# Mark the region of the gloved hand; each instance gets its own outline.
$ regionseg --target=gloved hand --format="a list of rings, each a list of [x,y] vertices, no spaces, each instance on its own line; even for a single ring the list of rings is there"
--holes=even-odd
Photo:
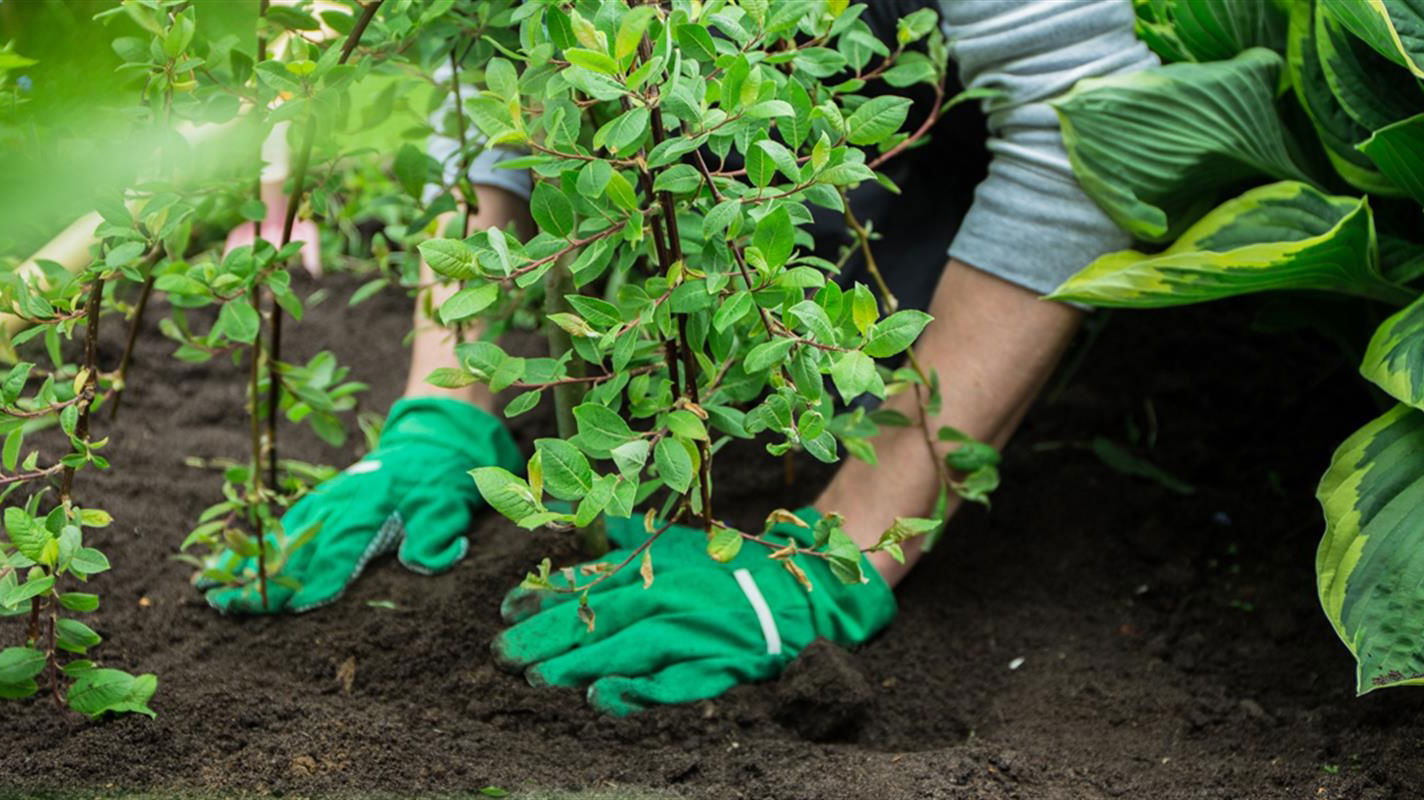
[[[373,558],[395,550],[404,567],[425,575],[446,571],[465,556],[469,544],[465,535],[474,513],[484,504],[468,471],[479,466],[499,466],[518,471],[523,465],[517,446],[498,417],[468,404],[448,398],[423,397],[402,399],[393,406],[376,449],[335,478],[323,483],[292,506],[281,519],[285,531],[292,536],[320,522],[315,538],[297,550],[279,572],[301,583],[297,591],[268,580],[268,605],[264,610],[256,580],[240,588],[214,588],[205,592],[209,604],[223,613],[305,612],[335,601]],[[233,572],[255,571],[255,560],[227,552],[220,557],[226,565],[241,563]]]
[[[775,677],[806,646],[819,636],[847,646],[862,643],[888,624],[897,610],[892,591],[862,556],[867,584],[845,585],[833,575],[823,559],[804,556],[795,558],[815,588],[809,592],[763,547],[748,542],[731,562],[722,564],[707,556],[705,532],[675,525],[650,547],[656,579],[646,590],[636,564],[631,564],[590,591],[589,604],[596,616],[592,633],[579,618],[577,595],[516,588],[506,596],[501,613],[511,626],[491,642],[497,664],[509,670],[523,670],[530,683],[537,686],[588,687],[588,701],[600,710],[620,717],[656,704],[683,703],[716,696],[736,684]],[[618,564],[646,537],[641,518],[608,521],[609,537],[617,548],[601,561]],[[783,523],[772,531],[809,548],[812,531]],[[796,515],[813,525],[820,515],[813,509],[802,509]]]

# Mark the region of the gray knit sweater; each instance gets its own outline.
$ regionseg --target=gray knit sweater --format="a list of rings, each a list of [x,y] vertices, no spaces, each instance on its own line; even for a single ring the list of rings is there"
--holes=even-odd
[[[1073,176],[1055,114],[1047,102],[1066,91],[1080,79],[1138,70],[1158,64],[1155,56],[1134,36],[1131,0],[940,0],[944,29],[964,87],[997,89],[1001,95],[984,103],[988,119],[988,147],[993,156],[987,178],[976,188],[975,199],[949,249],[949,256],[1039,293],[1047,293],[1099,255],[1128,246],[1130,239],[1084,193]],[[495,168],[497,164],[518,154],[496,148],[482,152],[471,164],[471,180],[477,184],[497,186],[527,198],[531,189],[530,176],[524,171]],[[450,181],[458,169],[455,140],[439,136],[430,139],[429,153],[443,163]]]

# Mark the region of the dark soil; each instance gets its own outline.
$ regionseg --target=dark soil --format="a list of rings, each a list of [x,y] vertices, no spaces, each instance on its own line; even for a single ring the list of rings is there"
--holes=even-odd
[[[1321,524],[1312,489],[1337,440],[1374,414],[1373,399],[1323,336],[1253,332],[1259,302],[1112,317],[1076,369],[1051,388],[1007,453],[1005,484],[989,513],[971,509],[900,591],[901,613],[886,633],[851,656],[822,652],[783,682],[738,688],[713,701],[612,720],[591,712],[574,690],[536,689],[493,668],[488,654],[500,597],[542,554],[573,555],[558,535],[526,533],[489,514],[472,530],[473,555],[450,574],[427,579],[379,562],[339,604],[302,617],[221,618],[188,586],[188,568],[168,558],[220,484],[215,472],[184,466],[184,456],[242,458],[244,445],[241,372],[225,362],[189,367],[168,359],[169,343],[147,335],[110,453],[114,471],[82,474],[76,494],[113,510],[118,522],[97,536],[116,568],[95,581],[105,603],[94,624],[108,638],[97,654],[106,665],[158,673],[157,721],[135,716],[92,723],[34,700],[0,705],[0,796],[145,792],[191,796],[427,796],[502,786],[521,798],[592,789],[611,797],[804,798],[1411,798],[1424,783],[1424,695],[1406,689],[1353,698],[1351,659],[1317,609],[1311,565]],[[340,277],[328,281],[329,298],[287,337],[308,354],[328,346],[372,385],[367,407],[381,411],[393,400],[404,378],[408,300],[391,293],[349,310],[344,300],[356,283]],[[719,485],[722,507],[756,513],[809,500],[829,472],[804,463],[795,487],[784,489],[780,461],[728,458]],[[1129,445],[1137,431],[1137,452],[1198,488],[1189,496],[1107,469],[1084,444],[1099,435]],[[357,456],[291,430],[285,454],[340,464]],[[839,709],[816,706],[814,688],[847,686],[862,699]],[[537,412],[517,421],[525,444],[548,424]],[[118,331],[110,330],[104,356],[113,363]],[[12,620],[0,632],[11,643],[23,634]]]

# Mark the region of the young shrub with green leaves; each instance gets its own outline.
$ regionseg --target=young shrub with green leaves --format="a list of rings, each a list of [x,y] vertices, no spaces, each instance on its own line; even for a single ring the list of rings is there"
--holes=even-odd
[[[100,372],[96,343],[105,288],[138,254],[116,237],[106,238],[97,261],[76,275],[50,270],[7,273],[0,285],[0,304],[32,326],[15,338],[17,343],[42,337],[51,364],[47,370],[24,360],[11,367],[0,386],[0,428],[5,435],[0,462],[0,501],[4,502],[5,539],[0,540],[0,615],[27,617],[23,644],[0,650],[0,698],[25,698],[45,689],[59,703],[95,718],[109,711],[154,714],[147,704],[158,684],[154,675],[134,676],[84,658],[65,659],[67,654],[83,656],[102,641],[100,635],[73,615],[96,611],[101,598],[78,589],[89,577],[110,568],[105,554],[85,544],[85,530],[109,526],[111,515],[97,507],[81,507],[74,499],[76,474],[88,467],[107,469],[110,464],[101,452],[108,440],[91,436],[91,417],[115,392],[112,376]],[[26,436],[57,424],[67,453],[47,461],[40,450],[26,450]],[[64,358],[64,344],[82,333],[82,355],[77,361]]]
[[[1424,301],[1417,282],[1424,270],[1424,245],[1419,218],[1424,189],[1424,47],[1416,35],[1424,19],[1408,0],[1291,0],[1285,3],[1178,0],[1138,0],[1139,32],[1169,64],[1142,73],[1083,81],[1057,103],[1071,160],[1084,186],[1116,221],[1149,243],[1176,240],[1159,252],[1125,251],[1104,256],[1070,279],[1054,297],[1103,306],[1162,307],[1270,290],[1309,289],[1348,294],[1399,307],[1370,340],[1360,372],[1399,403],[1342,444],[1318,488],[1327,523],[1316,561],[1319,594],[1326,614],[1358,662],[1357,691],[1424,682],[1424,590],[1416,577],[1424,567],[1424,446]],[[1219,189],[1251,180],[1272,180],[1220,204]],[[1283,80],[1292,91],[1277,101]]]
[[[553,394],[559,435],[539,439],[524,478],[494,466],[473,471],[481,493],[495,509],[525,528],[592,526],[603,514],[624,518],[647,506],[643,569],[653,579],[646,548],[674,522],[695,523],[707,531],[709,556],[728,562],[748,540],[764,546],[796,574],[795,555],[825,558],[847,583],[862,580],[860,554],[833,515],[820,527],[815,548],[788,547],[727,525],[716,514],[711,462],[728,439],[763,437],[772,456],[800,449],[827,463],[840,459],[840,448],[873,462],[876,425],[855,400],[913,391],[931,413],[939,403],[937,378],[914,362],[893,371],[876,362],[904,355],[931,319],[859,284],[845,289],[833,280],[839,265],[810,255],[810,205],[843,213],[867,255],[872,234],[849,210],[844,192],[861,181],[887,181],[875,169],[922,138],[945,108],[946,47],[932,10],[900,19],[896,47],[887,47],[857,18],[864,7],[834,0],[676,2],[526,2],[511,12],[519,43],[487,62],[479,95],[466,98],[462,108],[488,144],[527,152],[501,166],[531,170],[535,180],[529,207],[539,232],[527,241],[498,228],[421,243],[420,252],[435,271],[461,287],[438,311],[447,325],[535,309],[550,329],[551,354],[536,358],[514,357],[489,340],[459,345],[461,368],[436,371],[429,380],[447,388],[483,381],[494,391],[519,390],[504,412],[516,417]],[[954,430],[923,433],[963,444],[939,467],[943,490],[981,501],[997,483],[997,453]],[[935,108],[917,130],[902,130],[912,103],[906,97],[857,94],[877,77],[898,88],[924,82],[935,87]],[[937,520],[903,519],[873,547],[897,554],[903,540],[938,529]],[[524,585],[553,590],[547,560]],[[896,415],[880,415],[880,424],[925,425]],[[558,591],[582,592],[603,576],[582,584],[572,579]],[[790,515],[780,510],[767,519],[767,528]]]

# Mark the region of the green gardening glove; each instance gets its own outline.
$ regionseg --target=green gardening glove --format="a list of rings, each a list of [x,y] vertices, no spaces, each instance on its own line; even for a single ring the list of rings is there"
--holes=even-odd
[[[300,584],[297,590],[268,580],[268,605],[264,610],[256,579],[239,588],[213,588],[205,592],[209,604],[223,613],[303,612],[334,602],[373,558],[395,551],[404,567],[421,574],[435,574],[449,569],[466,555],[469,543],[465,536],[473,515],[484,503],[468,471],[480,466],[499,466],[518,471],[523,465],[517,446],[498,418],[469,404],[448,398],[423,397],[402,399],[393,406],[376,448],[368,455],[294,504],[281,519],[284,530],[292,536],[317,524],[321,525],[313,540],[296,550],[279,572]],[[232,567],[237,575],[256,573],[255,558],[242,559],[230,552],[219,555],[219,564]]]
[[[659,704],[682,703],[713,697],[740,683],[774,678],[806,646],[819,636],[847,646],[864,642],[891,621],[897,608],[891,589],[862,556],[867,583],[847,586],[834,577],[822,558],[796,557],[814,587],[809,593],[766,549],[749,542],[730,563],[720,563],[707,556],[704,532],[675,525],[650,547],[656,578],[646,590],[638,569],[631,564],[591,590],[588,602],[596,616],[592,633],[579,617],[577,595],[516,588],[506,596],[501,613],[511,625],[491,643],[497,663],[506,669],[522,670],[533,686],[586,687],[590,705],[618,717]],[[620,564],[645,537],[641,518],[608,521],[610,539],[618,549],[601,560]],[[809,548],[813,532],[784,523],[771,532]],[[820,515],[814,509],[802,509],[797,516],[813,525]]]

